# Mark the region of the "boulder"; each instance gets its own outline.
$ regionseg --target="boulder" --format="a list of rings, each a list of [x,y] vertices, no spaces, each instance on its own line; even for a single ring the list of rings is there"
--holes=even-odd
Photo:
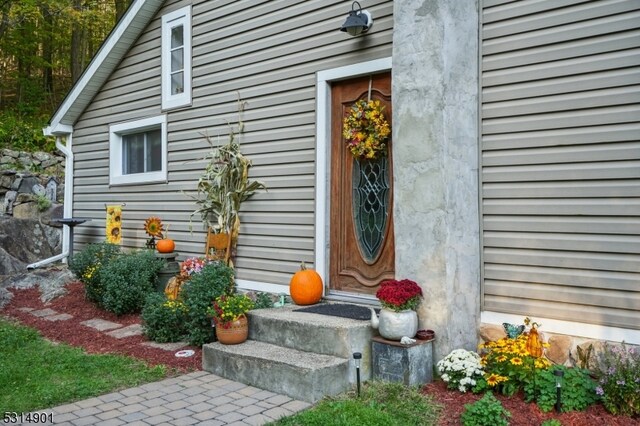
[[[487,324],[480,324],[479,333],[482,340],[486,342],[491,341],[495,341],[500,339],[506,337],[506,334],[503,327],[501,325]]]
[[[547,358],[551,361],[556,364],[564,365],[569,358],[573,340],[570,336],[564,335],[554,335],[549,338],[548,342],[550,347],[546,349],[545,354]]]
[[[40,216],[40,212],[37,203],[33,202],[29,202],[25,203],[14,205],[13,212],[13,217],[16,219],[27,219],[38,220]]]
[[[41,224],[39,220],[29,219],[18,219],[0,215],[0,275],[5,275],[13,273],[17,270],[25,270],[27,264],[51,257],[61,252],[61,229],[55,228]]]
[[[603,368],[603,363],[604,347],[606,342],[598,340],[588,340],[576,346],[576,352],[574,356],[577,367],[586,368],[593,371]]]

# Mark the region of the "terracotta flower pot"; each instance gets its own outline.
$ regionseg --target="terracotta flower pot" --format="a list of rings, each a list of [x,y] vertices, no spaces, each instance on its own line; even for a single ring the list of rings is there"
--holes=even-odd
[[[230,323],[224,325],[220,324],[215,326],[217,340],[223,344],[230,345],[242,343],[248,339],[248,321],[245,315],[242,315],[239,319]]]

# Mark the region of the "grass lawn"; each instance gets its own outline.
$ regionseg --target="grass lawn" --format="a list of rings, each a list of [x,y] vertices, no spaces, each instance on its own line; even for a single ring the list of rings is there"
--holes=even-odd
[[[81,349],[61,344],[57,345],[45,340],[34,330],[0,318],[0,412],[29,412],[99,395],[112,391],[162,379],[167,375],[164,367],[149,367],[139,360],[123,356],[87,354]]]
[[[284,418],[269,425],[278,426],[291,426],[295,425],[320,426],[383,425],[390,426],[431,425],[436,424],[442,407],[436,403],[429,397],[421,394],[417,388],[406,387],[402,384],[375,382],[370,382],[364,385],[359,399],[353,391],[335,398],[326,398],[312,408],[290,417]]]

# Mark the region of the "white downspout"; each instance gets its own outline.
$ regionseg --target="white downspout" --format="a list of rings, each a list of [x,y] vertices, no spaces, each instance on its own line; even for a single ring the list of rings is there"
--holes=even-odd
[[[65,186],[63,210],[63,217],[68,218],[72,217],[73,209],[73,193],[74,159],[72,149],[72,132],[66,135],[66,146],[61,143],[62,136],[56,134],[56,146],[62,153],[65,157]],[[63,226],[62,247],[61,254],[27,265],[27,269],[32,269],[61,260],[66,260],[70,254],[69,251],[69,243],[70,231],[67,225]]]

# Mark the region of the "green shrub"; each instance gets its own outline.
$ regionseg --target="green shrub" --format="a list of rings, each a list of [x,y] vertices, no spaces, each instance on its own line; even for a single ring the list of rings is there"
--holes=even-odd
[[[182,286],[180,296],[184,302],[187,308],[187,319],[186,324],[188,335],[188,340],[191,345],[199,346],[212,340],[213,332],[211,323],[211,319],[207,314],[207,310],[216,298],[224,294],[232,294],[234,290],[234,272],[232,268],[220,262],[213,262],[206,265],[200,272],[193,274],[189,280]]]
[[[43,212],[50,208],[52,203],[51,202],[45,195],[36,195],[35,198],[38,210],[38,211]]]
[[[255,293],[255,305],[254,309],[260,309],[273,308],[274,302],[272,297],[271,294],[264,292],[259,292]]]
[[[187,309],[183,302],[179,300],[168,300],[164,295],[154,292],[147,296],[141,316],[143,321],[143,326],[146,336],[151,340],[162,343],[180,341],[186,334],[186,328],[185,324]]]
[[[136,252],[124,253],[99,270],[99,279],[104,287],[102,298],[102,305],[105,309],[118,315],[140,312],[144,305],[147,295],[154,291],[158,273],[164,265],[164,261],[155,257],[154,252],[149,250],[142,250]]]
[[[596,402],[597,398],[595,391],[596,384],[590,376],[588,370],[582,369],[577,367],[573,368],[569,368],[562,366],[555,366],[552,368],[539,370],[536,372],[535,381],[528,382],[524,387],[525,397],[527,402],[534,400],[543,412],[549,412],[554,408],[556,401],[556,382],[554,370],[562,370],[564,373],[561,394],[562,411],[581,411],[585,409]]]
[[[26,151],[31,152],[38,151],[55,152],[55,138],[43,136],[42,129],[48,120],[44,117],[33,117],[33,113],[24,115],[8,110],[0,111],[0,148],[9,148],[20,151]]]
[[[624,343],[619,346],[605,344],[603,355],[603,368],[599,371],[600,377],[599,384],[596,389],[597,394],[602,397],[603,404],[608,411],[616,415],[640,416],[640,351],[635,347],[628,348]]]
[[[487,392],[481,399],[472,404],[465,404],[465,409],[461,417],[462,422],[464,426],[508,426],[508,419],[511,415],[508,410],[504,409],[500,401],[496,399],[491,392]]]
[[[550,420],[546,420],[540,425],[543,426],[562,426],[562,424],[559,420],[555,419],[548,419]]]
[[[104,242],[102,243],[96,243],[87,245],[83,250],[73,256],[70,261],[69,268],[79,280],[83,282],[85,287],[85,292],[87,299],[102,306],[102,298],[104,286],[100,279],[99,271],[120,254],[120,246]]]

